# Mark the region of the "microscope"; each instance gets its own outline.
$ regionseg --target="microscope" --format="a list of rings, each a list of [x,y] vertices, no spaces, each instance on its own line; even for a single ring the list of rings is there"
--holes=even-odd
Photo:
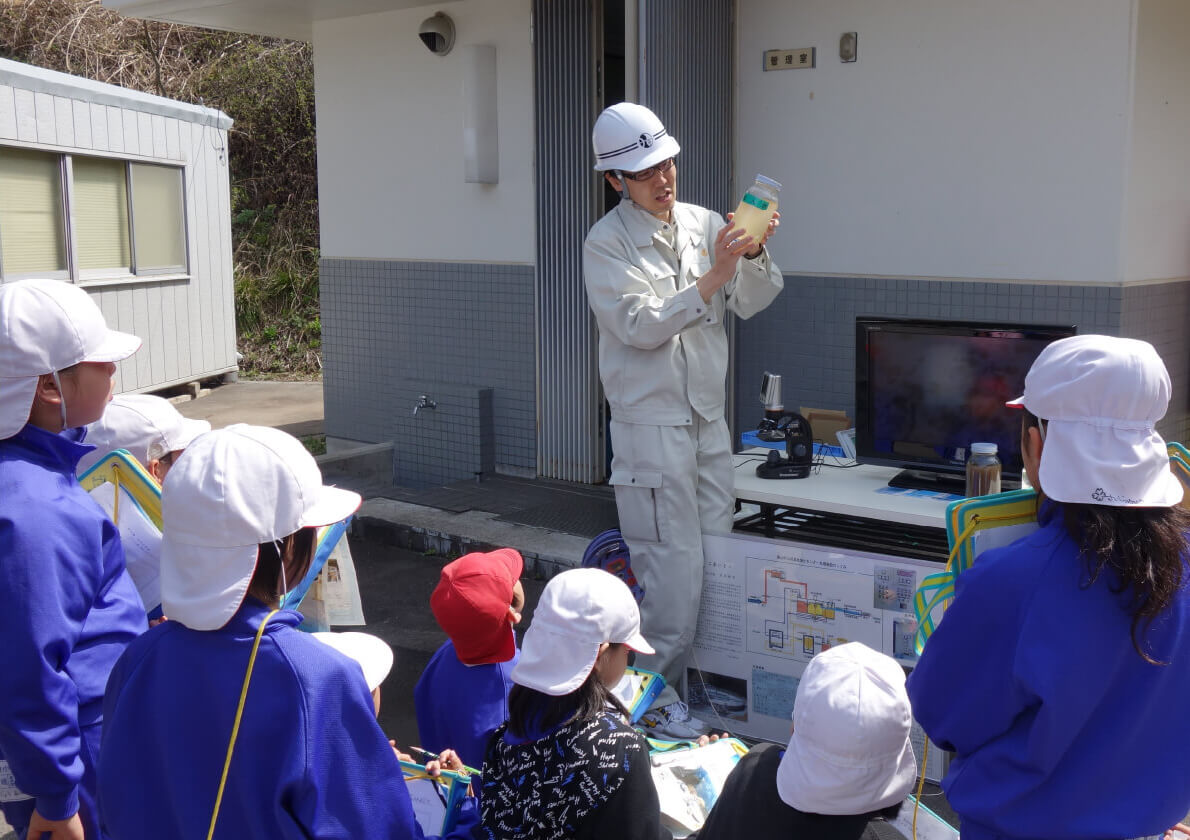
[[[766,371],[763,375],[760,396],[764,409],[764,415],[758,426],[757,437],[764,442],[784,442],[786,453],[783,457],[779,450],[769,450],[766,460],[756,466],[757,477],[767,479],[784,479],[805,478],[810,474],[813,458],[813,436],[809,422],[799,413],[785,410],[781,398],[781,376]]]

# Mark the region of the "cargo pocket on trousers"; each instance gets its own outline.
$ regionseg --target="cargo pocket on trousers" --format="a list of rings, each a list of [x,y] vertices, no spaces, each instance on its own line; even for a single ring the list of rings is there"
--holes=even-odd
[[[609,483],[616,488],[617,506],[619,514],[621,534],[627,539],[651,542],[660,542],[660,533],[657,512],[657,494],[662,485],[662,472],[658,470],[622,470],[613,470]]]

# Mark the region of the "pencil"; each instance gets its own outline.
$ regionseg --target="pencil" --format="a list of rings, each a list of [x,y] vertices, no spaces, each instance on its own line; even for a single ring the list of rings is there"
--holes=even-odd
[[[431,761],[435,761],[440,759],[440,755],[424,749],[418,746],[409,746],[405,748],[413,753],[419,755],[422,760],[426,762]],[[463,765],[462,770],[469,775],[479,775],[479,771],[474,768]]]

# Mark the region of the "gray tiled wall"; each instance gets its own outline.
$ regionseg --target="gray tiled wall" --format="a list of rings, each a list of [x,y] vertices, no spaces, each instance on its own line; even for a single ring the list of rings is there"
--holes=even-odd
[[[1125,287],[1097,285],[1082,286],[933,280],[786,276],[784,291],[767,310],[739,325],[735,369],[737,374],[735,429],[753,429],[762,412],[757,396],[763,371],[781,374],[785,405],[845,409],[854,418],[855,316],[864,315],[995,321],[1018,323],[1076,325],[1079,332],[1130,336],[1152,341],[1167,363],[1174,386],[1174,401],[1160,429],[1167,438],[1187,440],[1190,376],[1190,347],[1186,329],[1190,312],[1190,283],[1180,282]]]
[[[536,382],[534,272],[533,266],[325,259],[321,267],[326,428],[330,436],[374,442],[394,441],[397,476],[402,483],[439,483],[493,469],[534,475],[536,468]],[[1190,441],[1190,281],[1126,286],[1085,286],[928,280],[786,276],[786,291],[764,312],[738,325],[735,367],[737,377],[735,423],[738,430],[753,428],[761,412],[756,395],[763,370],[782,374],[785,404],[854,410],[854,317],[869,315],[1076,325],[1080,331],[1132,336],[1153,342],[1168,366],[1175,391],[1170,411],[1159,430],[1169,439]],[[439,409],[413,416],[412,409],[420,392],[438,401]]]
[[[394,382],[382,392],[386,401],[395,406],[415,405],[422,394],[427,397],[427,407],[419,408],[417,412],[393,410],[394,465],[394,485],[417,488],[442,485],[494,472],[494,426],[492,416],[492,389],[427,380],[402,379]]]
[[[433,453],[443,474],[471,478],[478,462],[515,472],[536,471],[536,385],[534,268],[526,265],[327,259],[321,261],[321,292],[326,429],[329,436],[372,442],[393,441],[399,471],[404,463],[415,480],[430,480],[429,459],[410,460],[410,454],[418,448],[418,430],[428,423],[443,423],[443,436],[457,444]],[[486,416],[489,454],[482,457],[472,445],[472,413],[480,411],[477,391],[491,389]],[[414,426],[412,410],[418,394],[426,392],[440,403],[438,413],[420,411]],[[458,409],[454,425],[442,402]]]
[[[1158,428],[1166,439],[1187,443],[1190,439],[1190,282],[1183,281],[1168,282],[1129,286],[1124,289],[1120,335],[1144,339],[1153,344],[1165,363],[1171,377],[1173,395],[1167,416]]]

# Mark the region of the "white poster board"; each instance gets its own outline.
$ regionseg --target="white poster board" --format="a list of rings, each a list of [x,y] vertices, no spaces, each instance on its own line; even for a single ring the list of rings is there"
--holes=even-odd
[[[789,738],[793,703],[800,677],[809,660],[823,649],[856,640],[891,656],[909,668],[915,663],[913,596],[923,576],[940,571],[941,563],[737,534],[733,535],[704,535],[704,576],[701,606],[687,679],[690,710],[717,730],[782,743]],[[943,752],[931,749],[931,765]],[[941,767],[927,776],[941,778]]]

